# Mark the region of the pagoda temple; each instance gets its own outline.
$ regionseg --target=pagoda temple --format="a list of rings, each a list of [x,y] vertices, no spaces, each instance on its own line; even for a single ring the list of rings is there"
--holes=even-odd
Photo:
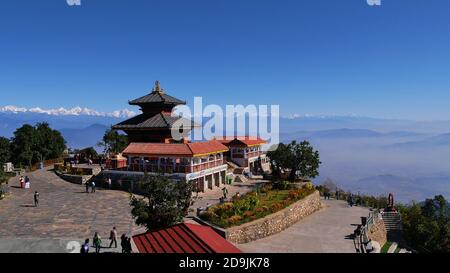
[[[185,138],[178,140],[173,139],[172,132],[177,122],[183,119],[181,124],[191,124],[190,128],[183,128],[182,135],[186,136],[192,127],[201,126],[179,116],[172,116],[172,110],[178,105],[182,105],[186,102],[170,96],[160,87],[160,83],[156,81],[155,86],[149,94],[129,102],[130,105],[140,106],[141,114],[120,123],[111,128],[121,130],[128,134],[129,144],[122,152],[120,156],[124,164],[111,165],[104,173],[110,176],[121,177],[115,180],[120,180],[125,176],[132,176],[162,173],[175,180],[194,182],[196,191],[203,191],[224,185],[230,179],[236,175],[242,177],[243,172],[258,173],[265,170],[264,166],[268,166],[268,161],[260,146],[266,143],[263,139],[248,137],[227,137],[197,142],[190,142]]]
[[[143,113],[120,123],[112,127],[114,130],[123,130],[128,136],[130,142],[150,143],[154,142],[161,143],[169,143],[184,142],[184,140],[176,141],[171,137],[171,133],[172,127],[176,121],[184,118],[180,117],[173,117],[171,114],[174,107],[178,105],[183,105],[187,102],[178,99],[166,94],[164,90],[161,87],[159,81],[156,81],[152,92],[142,97],[129,101],[129,105],[138,105]],[[189,124],[195,125],[192,121],[184,120]],[[189,128],[185,128],[184,134],[188,133]]]

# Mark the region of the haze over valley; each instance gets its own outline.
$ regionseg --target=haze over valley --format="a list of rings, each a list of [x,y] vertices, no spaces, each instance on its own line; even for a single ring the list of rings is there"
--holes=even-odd
[[[280,118],[280,138],[281,142],[308,140],[319,150],[322,163],[320,170],[320,176],[314,181],[321,184],[326,178],[330,178],[341,187],[356,192],[384,195],[393,191],[398,201],[407,202],[414,200],[420,201],[438,194],[443,194],[446,198],[450,197],[450,121],[417,121],[380,119],[350,116],[308,116],[310,117],[287,118]],[[22,113],[0,112],[0,136],[12,137],[14,130],[25,123],[34,124],[38,122],[47,122],[54,128],[62,132],[70,148],[82,148],[93,146],[100,151],[100,147],[95,147],[109,126],[127,118],[123,116],[89,115],[84,114],[74,115],[50,115],[46,113]]]

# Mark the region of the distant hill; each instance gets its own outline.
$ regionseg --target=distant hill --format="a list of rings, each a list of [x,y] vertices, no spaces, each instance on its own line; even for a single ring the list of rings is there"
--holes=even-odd
[[[52,128],[61,132],[66,140],[69,148],[83,148],[92,146],[94,147],[102,138],[106,129],[110,128],[110,126],[123,120],[125,118],[120,118],[97,116],[89,116],[85,115],[75,116],[60,116],[50,115],[43,113],[0,113],[0,136],[8,137],[8,138],[12,137],[15,130],[25,124],[35,125],[36,123],[43,122],[49,123]]]
[[[99,141],[101,141],[106,130],[111,127],[99,124],[95,124],[88,127],[80,129],[69,128],[63,129],[65,128],[59,130],[67,141],[67,146],[71,148],[80,148],[93,147],[97,150],[100,151],[102,148],[96,146]]]
[[[4,113],[0,112],[0,136],[8,137],[12,137],[15,130],[25,124],[34,125],[39,122],[45,122],[49,123],[51,127],[58,130],[63,129],[83,129],[93,125],[99,125],[110,126],[124,120],[126,118],[121,118],[97,116],[89,116],[85,115],[75,116],[76,115],[68,116],[58,116],[41,113]]]
[[[400,143],[396,143],[389,146],[392,148],[403,148],[407,149],[418,148],[436,148],[445,146],[450,147],[450,133],[445,133],[447,134],[441,134],[436,136],[428,137],[422,140],[418,141],[413,141]]]
[[[326,139],[334,139],[338,140],[343,139],[372,138],[402,138],[419,137],[425,135],[420,133],[405,131],[394,131],[386,133],[383,133],[372,130],[364,129],[358,129],[340,128],[338,129],[325,130],[313,131],[299,131],[292,133],[281,133],[280,136],[282,141],[301,140]]]

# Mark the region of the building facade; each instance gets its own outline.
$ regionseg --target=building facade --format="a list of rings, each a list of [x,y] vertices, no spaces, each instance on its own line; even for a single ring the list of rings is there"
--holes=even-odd
[[[263,149],[263,145],[267,143],[265,140],[256,137],[244,136],[239,137],[233,137],[215,138],[230,149],[226,154],[226,157],[232,162],[238,166],[244,168],[245,171],[250,172],[254,174],[266,172],[269,167],[269,162]]]

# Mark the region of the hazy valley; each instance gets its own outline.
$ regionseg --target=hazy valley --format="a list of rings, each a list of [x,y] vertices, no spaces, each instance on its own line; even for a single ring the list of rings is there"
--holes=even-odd
[[[321,176],[316,179],[316,183],[321,183],[325,178],[330,178],[341,187],[357,192],[376,194],[386,194],[393,191],[399,201],[408,202],[413,199],[419,201],[437,194],[443,194],[446,198],[450,197],[450,121],[435,121],[419,122],[403,120],[373,119],[372,118],[323,116],[325,117],[281,118],[280,123],[280,141],[285,142],[293,140],[309,140],[320,152],[322,164],[321,169]],[[8,137],[12,136],[15,129],[26,123],[32,124],[44,121],[49,123],[52,127],[61,131],[71,148],[82,148],[96,145],[101,139],[106,129],[125,118],[81,115],[76,116],[72,115],[64,116],[30,113],[0,113],[0,135]]]

